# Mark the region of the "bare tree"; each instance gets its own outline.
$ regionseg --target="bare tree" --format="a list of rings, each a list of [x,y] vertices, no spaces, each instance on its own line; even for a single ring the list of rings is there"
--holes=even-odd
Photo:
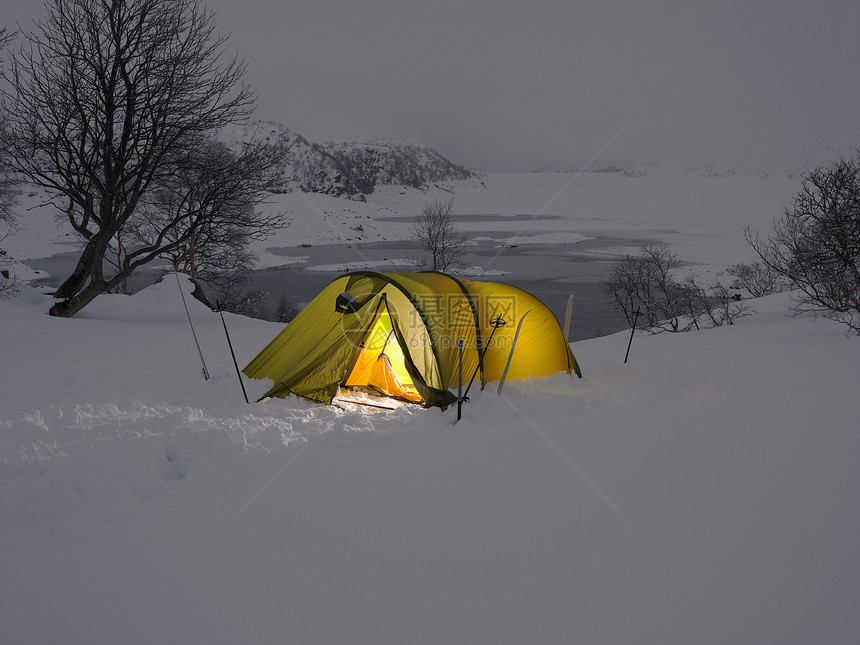
[[[17,203],[19,195],[18,183],[13,175],[5,153],[0,148],[0,243],[17,229],[17,220],[15,215],[14,208]],[[0,297],[6,297],[14,295],[19,291],[18,281],[5,263],[6,252],[0,247]],[[2,52],[14,36],[5,28],[0,28],[0,54]],[[7,129],[7,118],[4,111],[0,108],[0,134]],[[4,68],[0,62],[0,74]]]
[[[4,90],[2,102],[10,118],[0,149],[10,155],[14,169],[32,183],[47,189],[85,246],[74,270],[56,291],[52,315],[72,316],[98,295],[121,284],[136,268],[178,245],[177,240],[157,235],[150,253],[143,253],[110,276],[105,273],[104,259],[112,245],[122,245],[147,193],[169,184],[180,160],[214,129],[248,117],[256,99],[251,89],[241,82],[246,66],[236,58],[223,60],[224,37],[216,37],[214,17],[199,0],[48,0],[45,18],[35,23],[35,30],[22,34],[28,44],[12,54],[11,63],[4,76],[11,90]]]
[[[457,232],[454,226],[452,214],[453,198],[443,201],[436,200],[425,205],[422,209],[421,213],[413,223],[411,227],[412,236],[420,243],[421,248],[429,257],[432,270],[444,272],[457,266],[464,251],[467,241],[466,236]]]
[[[797,289],[796,312],[813,312],[847,325],[855,333],[860,335],[860,161],[842,159],[804,175],[801,191],[796,195],[792,206],[785,209],[782,219],[773,221],[773,235],[762,238],[746,230],[747,240],[767,267],[784,277]]]
[[[176,163],[174,175],[145,197],[138,216],[131,221],[123,245],[112,246],[117,262],[116,268],[122,272],[139,257],[161,250],[159,257],[169,260],[173,267],[207,283],[221,294],[245,281],[244,274],[254,265],[255,257],[247,246],[253,241],[263,239],[290,222],[283,214],[261,211],[258,207],[264,202],[277,178],[284,151],[265,144],[247,144],[237,153],[221,142],[210,141],[183,151],[183,158]]]

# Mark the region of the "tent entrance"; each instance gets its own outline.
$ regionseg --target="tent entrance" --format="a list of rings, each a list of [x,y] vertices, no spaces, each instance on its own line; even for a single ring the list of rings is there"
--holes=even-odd
[[[384,300],[374,322],[357,352],[353,365],[342,383],[344,387],[371,391],[402,400],[419,403],[424,401],[415,388],[411,377],[406,369],[404,353],[396,338],[387,304]]]

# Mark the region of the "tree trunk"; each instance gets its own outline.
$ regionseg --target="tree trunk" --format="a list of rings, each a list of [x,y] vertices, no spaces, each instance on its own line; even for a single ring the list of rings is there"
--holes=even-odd
[[[73,273],[55,293],[55,298],[65,298],[60,302],[55,303],[49,311],[49,315],[60,317],[70,317],[74,315],[98,296],[110,287],[104,280],[102,262],[111,236],[99,232],[89,240]]]
[[[98,296],[105,291],[106,284],[102,281],[92,282],[72,297],[57,303],[52,306],[48,313],[52,316],[63,317],[72,317]]]
[[[100,242],[99,235],[94,235],[87,243],[79,258],[76,266],[71,275],[59,286],[54,295],[55,298],[61,298],[68,299],[72,297],[84,288],[88,278],[92,273],[92,269],[95,262],[102,262],[103,254],[98,253],[98,249]]]

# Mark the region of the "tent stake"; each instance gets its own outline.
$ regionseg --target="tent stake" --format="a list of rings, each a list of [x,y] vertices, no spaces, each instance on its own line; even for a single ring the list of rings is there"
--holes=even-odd
[[[632,344],[633,336],[635,332],[636,325],[638,318],[641,314],[640,308],[638,306],[637,309],[633,314],[634,319],[631,331],[631,335],[628,344],[627,351],[625,355],[624,364],[626,364],[628,359],[630,348]]]
[[[202,372],[204,380],[210,380],[210,375],[206,365],[190,315],[186,300],[182,290],[180,281],[178,276],[178,272],[174,268],[174,274],[176,278],[180,293],[187,317],[202,365]]]
[[[240,384],[246,404],[249,404],[249,400],[246,391],[241,375],[233,348],[231,340],[226,323],[222,311],[219,306],[219,312],[231,354],[234,365]]]

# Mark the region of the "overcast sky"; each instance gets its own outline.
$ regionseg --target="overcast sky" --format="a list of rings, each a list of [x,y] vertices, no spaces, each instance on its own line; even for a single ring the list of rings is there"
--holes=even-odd
[[[860,2],[758,2],[754,0],[587,2],[545,0],[497,1],[441,0],[209,0],[206,6],[216,11],[220,30],[232,34],[227,45],[249,63],[249,79],[260,93],[257,117],[281,123],[315,141],[367,140],[380,137],[415,138],[457,162],[486,170],[528,170],[547,165],[584,163],[620,130],[630,124],[600,158],[604,162],[696,155],[720,158],[779,145],[860,144]],[[3,0],[3,23],[25,20],[38,6],[22,0]]]

